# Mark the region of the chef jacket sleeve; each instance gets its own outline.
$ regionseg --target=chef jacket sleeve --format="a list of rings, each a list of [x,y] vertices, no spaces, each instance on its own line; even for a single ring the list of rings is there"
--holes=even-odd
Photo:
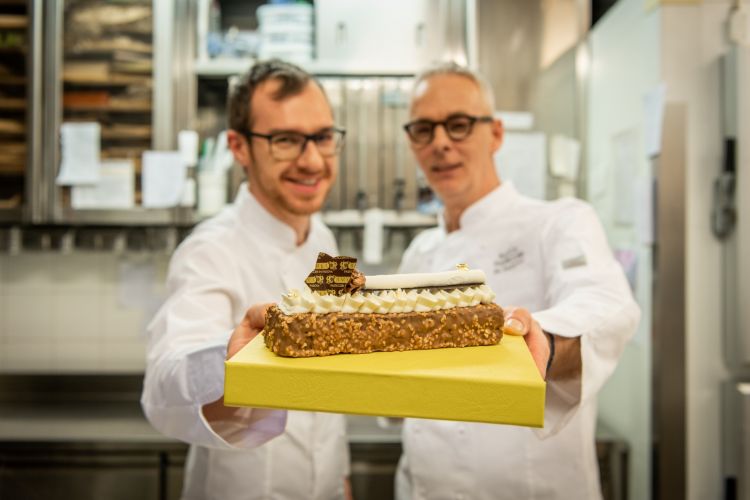
[[[177,250],[170,264],[167,280],[168,298],[147,328],[148,342],[147,363],[141,402],[143,410],[151,424],[165,435],[196,445],[220,448],[246,448],[260,445],[283,432],[286,421],[286,411],[244,408],[233,422],[208,422],[202,412],[202,406],[220,398],[223,394],[224,376],[224,364],[228,339],[234,328],[233,312],[248,305],[240,303],[236,289],[237,274],[228,263],[235,261],[220,248],[205,242],[192,242],[188,240]]]
[[[565,337],[581,337],[582,374],[580,380],[548,381],[544,429],[536,431],[543,437],[555,434],[575,412],[579,406],[592,400],[614,370],[626,343],[635,332],[641,313],[634,300],[623,272],[613,255],[600,222],[592,207],[579,200],[568,199],[557,202],[560,206],[555,215],[544,227],[542,242],[543,265],[545,270],[547,309],[532,314],[544,331]],[[554,374],[554,361],[551,369]]]

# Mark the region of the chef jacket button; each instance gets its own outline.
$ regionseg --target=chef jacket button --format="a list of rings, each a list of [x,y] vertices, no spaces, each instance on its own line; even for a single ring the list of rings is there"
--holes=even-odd
[[[464,435],[466,430],[465,425],[459,425],[458,427],[458,431],[459,435]]]

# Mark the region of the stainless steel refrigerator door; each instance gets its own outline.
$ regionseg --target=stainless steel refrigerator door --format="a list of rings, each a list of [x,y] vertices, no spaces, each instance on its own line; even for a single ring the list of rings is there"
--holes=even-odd
[[[750,382],[729,382],[724,386],[723,403],[723,466],[725,485],[725,497],[740,500],[750,500]]]
[[[738,310],[738,323],[735,331],[738,336],[737,340],[739,345],[740,359],[743,373],[750,376],[750,278],[750,262],[747,257],[750,253],[750,47],[737,47],[737,80],[738,98],[737,117],[738,151],[736,196],[738,217],[736,230],[737,246],[735,276],[738,280],[737,285],[736,305]]]
[[[722,72],[722,88],[724,151],[720,175],[714,186],[714,206],[712,216],[712,226],[714,233],[723,242],[724,282],[723,286],[725,361],[735,380],[747,380],[750,376],[750,298],[750,263],[745,256],[750,255],[750,179],[747,175],[750,170],[750,49],[734,45],[728,49],[721,62]],[[721,228],[722,220],[727,227]]]

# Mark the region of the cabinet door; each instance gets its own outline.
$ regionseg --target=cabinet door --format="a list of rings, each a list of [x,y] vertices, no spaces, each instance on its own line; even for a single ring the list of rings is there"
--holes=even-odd
[[[426,65],[432,38],[429,31],[436,26],[434,9],[430,9],[430,0],[370,0],[353,2],[349,0],[317,0],[316,7],[317,60],[323,70],[330,69],[341,72],[388,73],[398,72],[411,73]]]

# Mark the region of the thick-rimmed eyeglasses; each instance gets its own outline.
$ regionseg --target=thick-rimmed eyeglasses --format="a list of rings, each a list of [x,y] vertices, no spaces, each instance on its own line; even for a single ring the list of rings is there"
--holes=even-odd
[[[472,132],[474,125],[479,122],[493,122],[493,116],[475,116],[464,114],[455,114],[442,121],[434,121],[423,119],[413,121],[408,123],[403,127],[412,143],[419,145],[427,145],[433,141],[435,133],[435,129],[438,125],[442,126],[450,139],[454,141],[460,141],[468,137]]]
[[[270,134],[265,134],[252,131],[246,131],[245,134],[248,138],[256,137],[265,139],[269,142],[270,153],[273,158],[279,161],[291,161],[300,157],[305,149],[308,140],[314,143],[320,155],[324,157],[330,157],[335,156],[339,152],[344,141],[345,134],[345,130],[336,128],[332,128],[313,134],[305,134],[294,132],[281,132]]]

